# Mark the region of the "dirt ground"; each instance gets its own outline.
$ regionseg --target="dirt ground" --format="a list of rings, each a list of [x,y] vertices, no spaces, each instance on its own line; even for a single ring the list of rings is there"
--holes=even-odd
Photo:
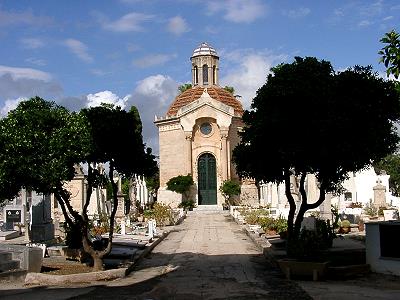
[[[53,257],[47,257],[43,259],[43,261],[41,273],[53,275],[64,275],[80,273],[85,273],[92,272],[92,268],[86,264],[78,262],[80,261],[67,260],[63,257],[59,256],[55,256]]]

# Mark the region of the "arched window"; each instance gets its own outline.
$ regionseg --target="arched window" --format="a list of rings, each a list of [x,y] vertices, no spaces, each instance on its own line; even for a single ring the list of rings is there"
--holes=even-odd
[[[208,65],[204,64],[206,65],[203,65],[203,84],[206,85],[208,84]]]
[[[213,69],[213,76],[212,81],[214,86],[216,83],[216,67],[214,64]]]
[[[198,83],[198,67],[196,66],[194,66],[194,85],[197,85]]]

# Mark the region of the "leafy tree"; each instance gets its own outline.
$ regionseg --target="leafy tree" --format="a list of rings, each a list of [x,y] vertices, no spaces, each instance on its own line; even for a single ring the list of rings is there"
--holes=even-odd
[[[384,35],[384,37],[379,41],[387,45],[385,46],[378,52],[381,57],[380,62],[383,62],[387,70],[387,77],[392,73],[397,80],[400,75],[400,34],[393,30]]]
[[[86,130],[85,121],[82,115],[75,113],[71,113],[66,109],[52,102],[48,102],[38,97],[36,97],[20,103],[16,109],[10,112],[7,117],[0,120],[0,197],[2,201],[13,198],[23,188],[43,193],[54,193],[63,208],[63,199],[68,199],[69,195],[63,187],[63,183],[72,179],[75,171],[74,165],[82,161],[89,150],[89,135]]]
[[[159,188],[159,174],[158,169],[157,171],[154,175],[149,177],[145,177],[146,185],[150,193],[156,194]]]
[[[229,92],[233,95],[235,92],[235,91],[234,87],[230,86],[225,86],[224,89]]]
[[[244,128],[241,134],[241,142],[234,150],[233,156],[239,174],[243,177],[249,177],[266,182],[284,182],[286,196],[290,206],[288,221],[288,241],[294,241],[299,237],[301,224],[305,211],[318,207],[325,199],[325,192],[340,191],[340,183],[347,178],[348,171],[359,171],[376,161],[393,152],[399,139],[395,131],[394,123],[400,118],[399,95],[392,81],[385,81],[372,72],[370,67],[357,67],[335,74],[329,62],[310,57],[304,58],[296,57],[292,64],[282,64],[272,69],[272,73],[268,76],[267,81],[258,91],[251,105],[251,109],[243,114]],[[305,185],[307,174],[314,174],[318,180],[320,193],[318,199],[307,199]],[[301,196],[301,203],[296,217],[296,204],[292,193],[291,176],[296,176],[299,184],[298,189]]]
[[[236,195],[240,195],[241,190],[240,185],[238,182],[231,180],[227,180],[223,182],[223,183],[220,187],[220,189],[219,189],[225,199],[226,203],[228,203],[232,205],[231,198]]]
[[[191,186],[194,184],[192,177],[190,174],[186,175],[187,176],[181,175],[169,179],[168,182],[166,183],[168,191],[169,190],[183,195],[183,201],[188,200]]]
[[[179,92],[182,93],[192,88],[192,84],[188,83],[187,83],[180,85],[178,88]]]
[[[36,97],[27,101],[21,102],[15,110],[10,112],[8,116],[0,121],[0,199],[9,199],[15,196],[21,187],[43,193],[54,193],[55,197],[59,203],[67,223],[72,232],[80,232],[84,249],[93,257],[95,269],[102,269],[102,257],[111,251],[114,220],[118,203],[116,195],[117,185],[112,179],[115,171],[128,176],[133,172],[142,173],[153,172],[155,164],[150,150],[145,153],[140,130],[140,121],[135,114],[136,110],[132,110],[128,113],[117,108],[107,107],[91,108],[79,113],[71,113],[66,109],[51,102]],[[93,188],[103,185],[110,180],[113,190],[113,208],[110,218],[110,233],[108,245],[105,249],[96,249],[89,236],[89,221],[87,213],[91,193]],[[72,180],[75,174],[74,166],[81,162],[86,162],[88,166],[86,203],[85,201],[82,214],[74,210],[69,200],[70,196],[69,192],[65,189],[64,182]],[[98,163],[109,163],[109,175],[103,174],[97,167]],[[124,140],[124,147],[120,146],[120,140]]]
[[[137,109],[133,106],[128,113],[118,107],[104,105],[81,110],[86,119],[91,138],[91,147],[86,159],[88,167],[87,183],[88,181],[86,200],[82,213],[83,219],[81,226],[83,232],[86,233],[89,229],[87,226],[89,222],[87,211],[90,201],[92,190],[108,181],[111,183],[112,191],[112,210],[110,216],[110,231],[107,246],[103,249],[96,249],[91,241],[85,233],[83,236],[83,248],[94,258],[94,269],[102,269],[102,258],[111,251],[115,217],[118,205],[118,200],[117,196],[118,188],[117,183],[113,179],[115,175],[128,178],[136,174],[152,175],[156,170],[156,164],[150,148],[145,148],[142,137],[141,131],[142,125]],[[97,165],[107,163],[109,164],[108,177],[98,172]],[[124,141],[123,147],[119,142]]]
[[[400,158],[399,154],[390,154],[384,158],[380,161],[374,164],[375,171],[379,174],[382,170],[383,171],[387,172],[390,176],[389,181],[389,188],[392,193],[396,196],[400,196]]]

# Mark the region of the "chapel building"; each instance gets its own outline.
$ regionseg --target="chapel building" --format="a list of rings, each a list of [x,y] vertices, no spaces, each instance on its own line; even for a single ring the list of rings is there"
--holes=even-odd
[[[155,123],[159,131],[160,187],[158,193],[158,201],[175,207],[179,205],[182,199],[181,195],[177,194],[166,189],[166,182],[174,176],[191,174],[195,183],[191,195],[197,206],[213,206],[221,208],[225,200],[219,190],[219,188],[225,180],[239,180],[231,159],[233,150],[240,140],[238,133],[242,125],[243,108],[241,102],[230,92],[219,86],[219,58],[215,49],[206,43],[202,43],[199,47],[194,50],[191,59],[192,87],[176,97],[170,106],[164,117],[156,118]]]

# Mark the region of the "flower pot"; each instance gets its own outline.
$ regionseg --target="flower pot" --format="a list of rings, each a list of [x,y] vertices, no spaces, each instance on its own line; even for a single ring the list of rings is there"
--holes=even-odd
[[[351,228],[349,227],[340,227],[339,229],[339,233],[346,234],[350,232],[351,230]]]
[[[280,259],[277,261],[280,268],[287,278],[287,279],[291,279],[292,276],[312,276],[314,281],[318,280],[324,277],[326,273],[329,262],[322,262],[304,261],[300,261],[293,259]]]

